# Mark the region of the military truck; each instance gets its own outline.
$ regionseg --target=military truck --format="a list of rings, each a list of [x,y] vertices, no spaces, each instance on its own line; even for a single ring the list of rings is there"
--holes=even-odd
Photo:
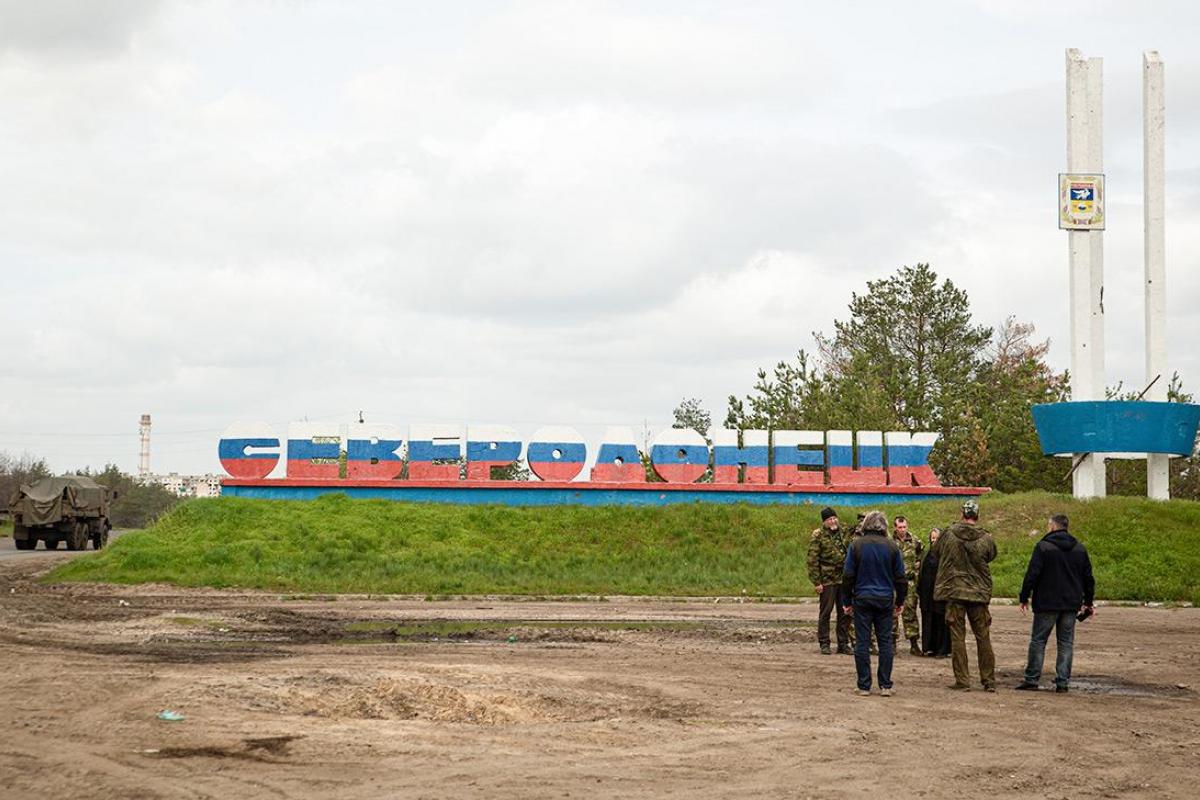
[[[111,527],[109,520],[110,490],[90,478],[77,475],[65,475],[58,477],[47,477],[30,484],[21,485],[9,501],[9,512],[13,522],[13,538],[17,550],[33,550],[40,539],[47,549],[55,549],[64,541],[68,550],[84,550],[90,540],[94,549],[100,549],[106,545]]]

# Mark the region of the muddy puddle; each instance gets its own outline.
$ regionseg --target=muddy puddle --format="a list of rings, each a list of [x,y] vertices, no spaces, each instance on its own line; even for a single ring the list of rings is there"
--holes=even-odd
[[[1132,697],[1175,698],[1191,696],[1195,695],[1195,691],[1188,686],[1141,683],[1127,681],[1116,676],[1106,675],[1090,675],[1082,677],[1072,677],[1070,684],[1071,692]]]
[[[1087,674],[1072,676],[1070,683],[1070,693],[1139,698],[1180,698],[1193,697],[1197,694],[1189,685],[1145,683],[1132,681],[1113,675],[1103,674]],[[1016,682],[1023,680],[1023,674],[1010,670],[1002,670],[998,672],[1002,683]],[[1040,689],[1045,692],[1054,693],[1053,668],[1044,674]]]
[[[514,620],[492,621],[446,620],[401,621],[391,620],[361,620],[346,624],[339,640],[357,643],[384,642],[501,642],[532,641],[593,642],[610,641],[630,635],[644,634],[663,637],[701,637],[740,641],[795,641],[811,639],[813,625],[801,623],[767,623],[750,627],[741,624],[706,621],[650,620]]]
[[[141,754],[149,757],[162,759],[207,758],[235,759],[273,763],[279,758],[287,755],[291,742],[305,737],[298,735],[277,736],[245,739],[237,746],[210,745],[186,747],[168,747],[143,750]]]

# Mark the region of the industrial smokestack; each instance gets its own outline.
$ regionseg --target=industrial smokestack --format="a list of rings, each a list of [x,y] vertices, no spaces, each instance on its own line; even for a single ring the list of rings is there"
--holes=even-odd
[[[140,452],[139,463],[139,478],[144,480],[148,477],[150,469],[150,444],[151,416],[148,414],[142,414],[139,427]]]

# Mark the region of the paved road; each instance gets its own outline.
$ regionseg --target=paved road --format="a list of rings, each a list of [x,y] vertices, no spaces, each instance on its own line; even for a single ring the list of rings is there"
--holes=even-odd
[[[23,558],[40,558],[57,555],[75,556],[87,552],[92,552],[89,544],[89,549],[85,551],[69,551],[65,549],[65,544],[60,543],[57,550],[44,550],[44,544],[39,542],[37,549],[29,551],[19,551],[15,549],[14,541],[10,536],[0,537],[0,560]],[[109,536],[109,542],[120,536],[122,532],[112,529]]]

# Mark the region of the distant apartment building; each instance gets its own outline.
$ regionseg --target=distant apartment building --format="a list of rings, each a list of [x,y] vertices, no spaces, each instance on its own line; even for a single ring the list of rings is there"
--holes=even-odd
[[[144,483],[159,484],[172,493],[180,497],[190,498],[219,497],[221,492],[221,477],[213,474],[199,475],[182,475],[175,473],[171,473],[163,475],[146,475]]]

